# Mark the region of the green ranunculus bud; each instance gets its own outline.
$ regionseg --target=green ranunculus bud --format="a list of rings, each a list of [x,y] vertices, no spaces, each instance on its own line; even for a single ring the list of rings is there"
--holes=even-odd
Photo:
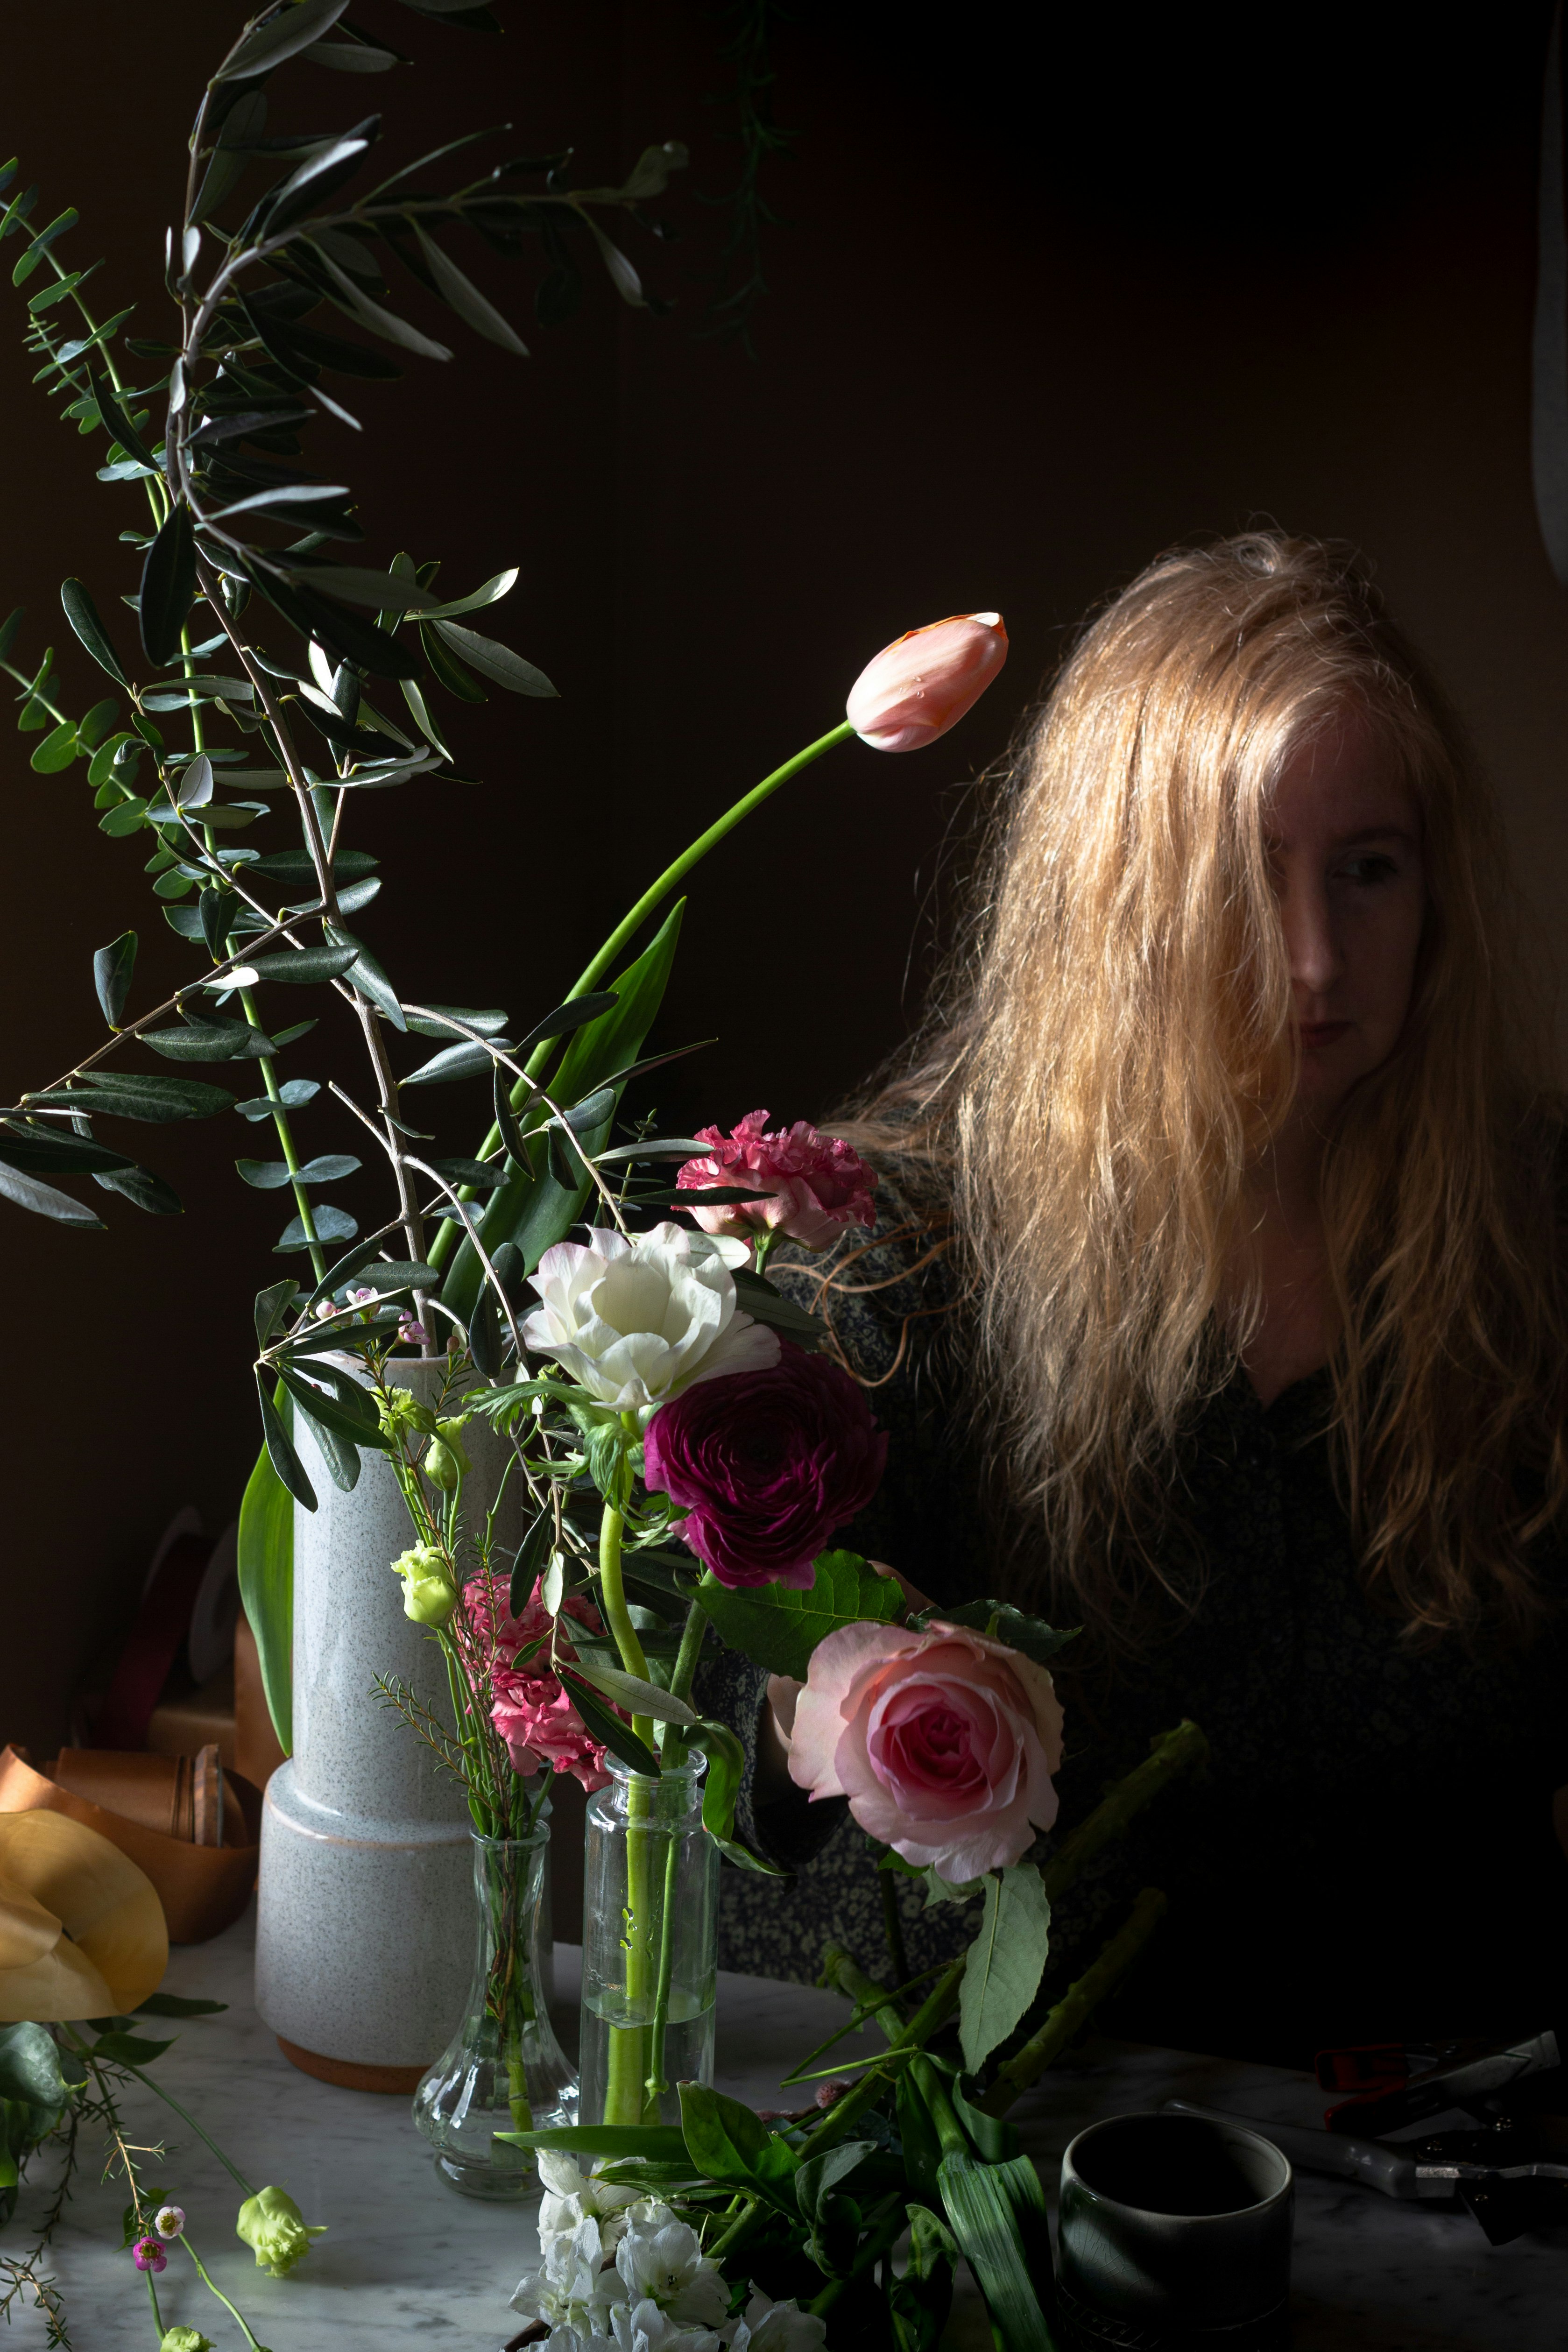
[[[158,2352],[214,2352],[213,2341],[194,2327],[176,2324],[164,2330]]]
[[[404,1578],[404,1612],[415,1622],[437,1627],[446,1623],[457,1607],[458,1596],[444,1554],[434,1545],[419,1545],[404,1553],[391,1564],[393,1571]]]
[[[283,2189],[268,2186],[245,2201],[237,2219],[237,2234],[254,2250],[258,2265],[273,2277],[283,2277],[310,2252],[310,2239],[324,2232],[326,2225],[305,2225],[300,2208]]]
[[[429,1408],[418,1402],[408,1389],[394,1386],[388,1391],[386,1403],[380,1408],[379,1423],[383,1434],[395,1438],[405,1431],[434,1436],[438,1427],[437,1417]]]
[[[462,1478],[471,1471],[472,1465],[458,1435],[468,1418],[465,1415],[437,1421],[436,1433],[426,1451],[420,1465],[425,1475],[443,1492],[451,1493],[456,1491]]]

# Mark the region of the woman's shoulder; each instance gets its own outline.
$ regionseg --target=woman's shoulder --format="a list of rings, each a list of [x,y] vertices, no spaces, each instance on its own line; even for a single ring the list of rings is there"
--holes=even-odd
[[[875,1226],[847,1226],[830,1248],[814,1255],[794,1242],[780,1243],[768,1259],[767,1272],[791,1299],[819,1316],[828,1327],[832,1349],[867,1386],[898,1383],[919,1393],[945,1394],[952,1391],[963,1350],[965,1288],[957,1257],[953,1215],[939,1187],[920,1171],[884,1162],[878,1166]]]

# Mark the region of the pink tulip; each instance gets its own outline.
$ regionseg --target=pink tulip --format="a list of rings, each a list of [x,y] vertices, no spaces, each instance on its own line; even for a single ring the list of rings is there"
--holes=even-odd
[[[951,617],[909,633],[878,654],[863,671],[848,695],[845,715],[858,736],[875,749],[900,752],[923,747],[952,728],[969,709],[999,672],[1006,657],[1008,642],[1000,614],[984,613]]]

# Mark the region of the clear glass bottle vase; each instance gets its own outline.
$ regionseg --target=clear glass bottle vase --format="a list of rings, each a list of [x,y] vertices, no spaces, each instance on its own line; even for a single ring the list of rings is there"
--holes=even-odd
[[[547,2010],[541,1925],[549,1839],[548,1808],[530,1835],[516,1840],[473,1835],[477,1935],[475,1966],[466,2014],[446,2052],[427,2072],[414,2096],[415,2125],[434,2147],[437,2172],[466,2195],[498,2200],[522,2199],[538,2192],[537,2168],[530,2152],[492,2137],[496,2132],[567,2126],[577,2121],[577,2077],[557,2041]]]
[[[679,2123],[679,2082],[712,2082],[717,1948],[719,1851],[700,1823],[700,1784],[707,1759],[694,1755],[651,1780],[605,1757],[612,1781],[586,1808],[580,2119],[583,2123]]]

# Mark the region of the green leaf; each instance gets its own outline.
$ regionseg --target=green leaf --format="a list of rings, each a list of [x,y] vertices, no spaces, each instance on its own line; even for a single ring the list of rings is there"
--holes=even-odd
[[[13,609],[0,628],[0,661],[8,660],[14,648],[25,614],[24,606]]]
[[[16,1206],[61,1223],[104,1231],[102,1222],[89,1206],[0,1162],[0,1196]]]
[[[279,1086],[279,1096],[283,1107],[291,1108],[300,1107],[311,1100],[320,1091],[320,1082],[307,1079],[291,1079]],[[238,1114],[253,1123],[274,1116],[274,1105],[270,1097],[263,1097],[242,1102],[234,1102],[234,1108]]]
[[[139,609],[142,641],[148,659],[160,668],[172,664],[179,656],[181,635],[195,595],[196,581],[195,541],[189,508],[181,503],[173,509],[148,551],[142,576]]]
[[[226,2012],[227,2003],[209,2000],[183,1997],[163,1992],[155,1992],[139,2004],[134,2013],[174,2018],[190,2018]]]
[[[842,2182],[877,2150],[878,2143],[869,2140],[843,2141],[818,2155],[801,2161],[795,2178],[795,2200],[800,2213],[807,2221],[814,2223],[824,2218],[824,2210]]]
[[[113,724],[118,712],[118,705],[112,698],[106,698],[91,707],[79,724],[78,734],[79,744],[89,751],[94,751]]]
[[[797,2210],[794,2185],[800,2161],[787,2141],[769,2131],[765,2124],[749,2108],[706,2085],[684,2081],[679,2086],[682,2136],[689,2156],[706,2178],[757,2191],[793,2218]]]
[[[294,577],[294,585],[304,584],[350,602],[368,605],[389,613],[421,612],[440,604],[433,592],[421,587],[416,581],[359,567],[329,565],[312,568]]]
[[[685,1726],[696,1724],[698,1717],[689,1703],[650,1683],[620,1670],[579,1657],[574,1671],[629,1715],[646,1717],[654,1720]]]
[[[902,1591],[894,1579],[879,1576],[858,1554],[834,1550],[817,1558],[812,1588],[803,1591],[774,1585],[733,1591],[705,1575],[694,1596],[724,1641],[769,1672],[805,1681],[813,1651],[829,1633],[859,1621],[893,1622],[904,1608]]]
[[[447,362],[453,356],[447,348],[426,335],[395,314],[372,300],[321,247],[315,248],[324,268],[340,289],[337,299],[340,307],[371,331],[418,355]]]
[[[987,1877],[982,1926],[968,1953],[960,2001],[960,2038],[967,2070],[973,2074],[1021,2021],[1039,1989],[1047,1951],[1050,1906],[1039,1871],[1032,1865],[1016,1865]]]
[[[117,442],[130,453],[131,459],[152,474],[158,471],[151,453],[137,430],[135,425],[108,383],[100,383],[89,374],[92,394],[102,424],[111,441]]]
[[[289,1494],[308,1510],[317,1508],[317,1496],[296,1451],[289,1429],[268,1391],[264,1377],[258,1370],[257,1381],[267,1452],[274,1470]]]
[[[437,681],[457,698],[472,704],[482,704],[489,700],[485,691],[446,647],[433,628],[421,623],[419,626],[420,644],[430,667]]]
[[[951,1609],[938,1607],[915,1622],[924,1624],[932,1617],[987,1634],[1045,1666],[1079,1634],[1077,1627],[1059,1632],[1042,1620],[1026,1615],[1009,1603],[983,1598]]]
[[[106,948],[100,948],[91,962],[91,983],[99,993],[99,1004],[110,1028],[120,1028],[120,1015],[124,1010],[124,1002],[132,991],[132,975],[136,970],[136,934],[132,931],[120,931],[120,939],[112,939]]]
[[[222,1021],[205,1022],[140,1032],[143,1044],[172,1060],[190,1062],[218,1062],[246,1057],[266,1057],[273,1049],[273,1041],[242,1022]]]
[[[437,606],[432,610],[432,616],[453,617],[486,607],[509,593],[521,575],[518,568],[510,568],[496,574],[468,595]]]
[[[289,8],[241,41],[219,70],[217,81],[239,79],[271,71],[278,65],[318,41],[344,13],[350,0],[300,0],[300,5]]]
[[[466,1041],[447,1047],[432,1056],[399,1082],[400,1087],[455,1082],[491,1069],[495,1066],[493,1056],[485,1045]],[[492,1040],[498,1050],[510,1051],[510,1042],[503,1036]]]
[[[211,803],[214,785],[214,772],[211,761],[205,755],[199,754],[189,762],[181,777],[175,797],[176,806],[183,811],[203,807]]]
[[[57,773],[68,769],[79,755],[78,730],[72,722],[65,721],[56,726],[32,753],[29,766],[36,772],[43,773]]]
[[[358,1171],[363,1163],[350,1154],[327,1154],[319,1156],[301,1166],[294,1176],[284,1161],[263,1161],[253,1159],[239,1159],[234,1163],[243,1181],[253,1188],[276,1191],[295,1181],[310,1185],[336,1181]]]
[[[149,1214],[184,1214],[182,1201],[172,1187],[153,1171],[138,1165],[119,1170],[95,1173],[94,1181],[105,1189],[118,1192]]]
[[[438,290],[453,310],[478,333],[517,356],[528,357],[528,349],[510,324],[415,219],[415,232]]]
[[[435,1269],[423,1261],[393,1261],[375,1259],[374,1251],[380,1244],[366,1244],[363,1254],[355,1253],[352,1263],[347,1259],[328,1276],[328,1287],[339,1287],[359,1272],[369,1277],[362,1286],[374,1288],[378,1296],[392,1296],[403,1291],[428,1291],[435,1288],[439,1278]]]
[[[349,973],[362,957],[363,951],[356,943],[344,946],[314,945],[297,950],[290,950],[262,953],[246,960],[260,980],[302,984],[326,982]]]
[[[257,1643],[263,1688],[275,1731],[285,1755],[291,1752],[291,1657],[293,1603],[293,1501],[290,1490],[279,1476],[264,1447],[247,1482],[239,1514],[237,1545],[238,1578],[243,1606]],[[292,1411],[287,1393],[279,1382],[276,1392],[284,1417]]]
[[[562,1665],[557,1675],[591,1736],[635,1770],[649,1778],[658,1778],[661,1769],[658,1757],[631,1731],[630,1727],[601,1702],[592,1686],[579,1677],[575,1671]]]
[[[756,1321],[775,1328],[803,1349],[813,1350],[827,1337],[827,1327],[823,1318],[810,1313],[779,1292],[766,1278],[742,1267],[734,1273],[738,1305]]]
[[[258,1349],[264,1350],[299,1293],[299,1285],[293,1277],[288,1277],[269,1286],[258,1295],[254,1303],[254,1318]]]
[[[156,2041],[119,2031],[110,2031],[100,2035],[93,2047],[95,2055],[113,2063],[144,2065],[165,2053],[174,2046],[173,2039]]]
[[[121,687],[129,689],[131,681],[126,677],[88,589],[81,581],[71,576],[61,584],[61,602],[70,626],[94,660]]]
[[[1044,2192],[1032,2160],[1021,2156],[1004,2165],[990,2165],[966,2155],[950,2154],[942,2158],[938,2175],[942,2198],[952,2230],[982,2289],[997,2338],[1005,2352],[1056,2352],[1056,2340],[1044,2312],[1051,2289],[1049,2224]]]
[[[553,1537],[554,1522],[552,1510],[545,1508],[539,1513],[518,1549],[510,1573],[508,1606],[513,1618],[520,1618],[540,1576]]]
[[[284,1368],[279,1376],[297,1406],[332,1433],[354,1444],[383,1452],[392,1451],[392,1441],[357,1414],[351,1414],[344,1407],[291,1370]]]
[[[235,1097],[225,1089],[200,1082],[159,1076],[116,1074],[95,1068],[79,1086],[29,1097],[28,1101],[40,1107],[71,1106],[89,1115],[112,1115],[158,1124],[207,1117],[234,1106]]]
[[[429,625],[478,672],[510,691],[537,698],[555,698],[558,692],[543,672],[509,648],[449,620],[437,620]]]
[[[125,837],[142,827],[146,816],[147,801],[138,796],[110,810],[100,821],[100,830],[111,838]]]
[[[313,1206],[311,1220],[318,1242],[325,1243],[353,1239],[358,1231],[357,1220],[345,1212],[329,1203]],[[273,1247],[273,1255],[308,1249],[310,1243],[302,1218],[297,1215],[287,1226]]]
[[[576,1032],[551,1084],[555,1101],[576,1102],[637,1055],[658,1013],[678,944],[685,900],[675,905],[649,946],[611,985],[616,1006]],[[492,1263],[501,1244],[514,1244],[530,1271],[545,1249],[563,1237],[580,1214],[590,1184],[586,1174],[568,1191],[530,1162],[494,1192],[479,1229]],[[481,1263],[467,1240],[457,1254],[442,1291],[443,1302],[466,1324],[482,1278]],[[610,1120],[582,1140],[592,1153],[601,1150],[609,1139]]]
[[[7,1126],[0,1126],[0,1162],[32,1174],[67,1174],[127,1168],[132,1164],[126,1157],[91,1140],[53,1126],[19,1132]]]
[[[335,947],[353,948],[354,956],[342,976],[377,1008],[399,1032],[406,1030],[406,1021],[398,999],[381,966],[363,943],[339,926],[325,924],[323,928],[326,938]]]
[[[709,1768],[702,1785],[702,1823],[723,1855],[736,1866],[763,1874],[785,1876],[789,1874],[735,1839],[735,1809],[745,1769],[744,1752],[736,1735],[724,1725],[703,1718],[690,1736],[687,1744],[708,1754]],[[634,1556],[625,1562],[624,1572],[632,1582],[639,1581]]]
[[[48,2133],[68,2102],[70,2087],[61,2071],[58,2048],[48,2031],[37,2022],[15,2022],[0,2026],[0,2098],[18,2104],[28,2111],[28,2137],[36,2141]]]
[[[602,1015],[615,1011],[620,1001],[615,991],[602,991],[574,999],[555,1008],[528,1032],[516,1049],[518,1059],[526,1059],[541,1045],[574,1034]]]
[[[500,1035],[508,1026],[506,1013],[494,1008],[475,1010],[463,1007],[437,1005],[426,1008],[423,1013],[407,1012],[407,1027],[412,1034],[451,1041],[457,1034],[447,1023],[427,1015],[449,1015],[482,1035]]]

